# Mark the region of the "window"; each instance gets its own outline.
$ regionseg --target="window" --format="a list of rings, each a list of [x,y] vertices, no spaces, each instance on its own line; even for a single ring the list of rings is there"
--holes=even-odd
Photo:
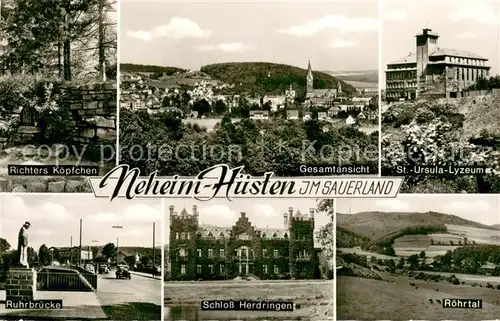
[[[191,238],[191,234],[189,231],[187,234],[187,239],[190,240]]]
[[[182,232],[180,235],[180,239],[183,240],[185,239],[185,232]]]
[[[279,272],[279,267],[276,265],[274,265],[274,274],[278,274]]]
[[[208,267],[209,267],[210,274],[214,274],[214,266],[210,264]]]
[[[208,249],[208,257],[211,258],[213,257],[213,249]]]
[[[268,257],[267,256],[267,249],[263,249],[262,252],[263,259],[264,258]]]
[[[274,249],[273,254],[274,258],[278,258],[279,254],[278,249]]]
[[[176,240],[179,240],[179,237],[180,235],[177,231],[176,236]]]
[[[197,253],[198,257],[202,257],[202,250],[201,249],[197,249]]]
[[[183,264],[181,266],[181,273],[180,271],[181,275],[185,275],[186,273],[186,266],[187,265]]]
[[[225,249],[220,249],[219,252],[219,256],[220,258],[224,258],[225,256]]]
[[[182,248],[180,249],[179,250],[179,256],[182,257],[186,257],[186,250]]]
[[[264,274],[268,274],[268,265],[265,265],[263,266]]]
[[[250,240],[250,235],[246,234],[240,234],[239,236],[238,234],[238,239],[241,240]]]
[[[202,272],[202,266],[201,265],[197,265],[197,274],[201,274]]]
[[[219,268],[221,276],[223,273],[224,275],[224,264],[220,264]]]

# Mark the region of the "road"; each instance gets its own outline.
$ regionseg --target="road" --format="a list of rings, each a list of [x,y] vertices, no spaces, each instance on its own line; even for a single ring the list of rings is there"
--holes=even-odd
[[[132,279],[116,279],[114,269],[108,274],[99,274],[97,290],[96,295],[105,313],[113,320],[159,320],[161,313],[161,298],[162,284],[161,280],[136,275],[132,275]]]

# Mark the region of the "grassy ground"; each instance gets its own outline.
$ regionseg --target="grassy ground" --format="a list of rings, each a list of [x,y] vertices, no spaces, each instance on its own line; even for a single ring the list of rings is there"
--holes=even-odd
[[[239,283],[235,282],[167,282],[164,287],[165,291],[166,318],[171,321],[182,320],[230,320],[227,318],[238,318],[246,320],[303,320],[314,321],[333,320],[333,280],[328,281],[294,282],[270,282],[260,281]],[[296,303],[296,309],[292,312],[235,311],[200,311],[199,307],[202,300],[245,300],[290,301]]]
[[[107,315],[110,320],[118,321],[123,320],[137,320],[141,321],[154,320],[161,320],[161,310],[158,305],[150,303],[135,302],[133,303],[121,304],[106,306],[102,306],[103,311]]]
[[[413,320],[461,320],[476,321],[497,319],[500,314],[500,305],[494,304],[499,299],[498,295],[500,291],[483,287],[472,287],[468,285],[457,285],[417,280],[406,277],[384,275],[385,280],[381,281],[363,278],[340,276],[337,281],[337,320]],[[455,309],[443,308],[435,299],[452,298],[483,299],[483,308],[475,310],[471,309]],[[409,283],[415,283],[419,288],[417,290]],[[433,304],[429,302],[430,297],[434,302]]]

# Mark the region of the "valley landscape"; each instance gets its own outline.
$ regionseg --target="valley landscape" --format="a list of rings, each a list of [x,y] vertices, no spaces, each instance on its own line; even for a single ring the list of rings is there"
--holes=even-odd
[[[479,199],[471,195],[461,199],[457,196],[431,195],[405,195],[394,201],[386,202],[370,200],[361,205],[346,200],[338,202],[337,217],[337,319],[342,320],[378,320],[382,319],[399,320],[417,319],[432,320],[481,320],[494,319],[500,312],[500,232],[498,225],[500,214],[498,207],[499,196],[491,196]],[[443,309],[442,298],[483,299],[483,310]],[[405,206],[390,206],[398,203]]]

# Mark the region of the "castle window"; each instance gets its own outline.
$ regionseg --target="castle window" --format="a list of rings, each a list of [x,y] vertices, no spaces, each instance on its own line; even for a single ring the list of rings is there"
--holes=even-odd
[[[208,249],[208,257],[211,258],[213,257],[213,249]]]
[[[238,239],[241,240],[250,240],[250,235],[243,233],[245,234],[242,234],[238,235]]]
[[[183,240],[185,239],[185,232],[182,232],[180,235],[180,239]]]
[[[214,274],[214,266],[212,265],[207,266],[209,267],[210,274]]]
[[[274,265],[274,274],[278,274],[279,272],[279,267],[276,265]]]
[[[268,274],[268,265],[264,265],[263,268],[264,272],[263,270],[264,274]]]
[[[197,249],[197,253],[198,257],[202,257],[202,250],[201,249]]]
[[[183,264],[182,263],[180,271],[181,275],[185,275],[186,273],[186,266],[187,265]]]
[[[278,258],[279,254],[279,253],[278,249],[274,249],[273,254],[274,258]]]
[[[201,274],[202,272],[202,266],[198,264],[197,267],[197,274]]]
[[[191,233],[189,231],[187,234],[187,238],[189,241],[191,237]]]
[[[176,235],[176,240],[179,240],[180,233],[177,232]]]
[[[224,274],[224,264],[220,264],[219,269],[219,271],[221,275]]]
[[[220,258],[224,258],[225,256],[225,249],[219,249],[219,256]]]
[[[267,258],[267,249],[263,249],[262,252],[262,254],[263,258]]]
[[[179,256],[182,257],[186,257],[186,250],[182,248],[180,249],[179,250]]]

